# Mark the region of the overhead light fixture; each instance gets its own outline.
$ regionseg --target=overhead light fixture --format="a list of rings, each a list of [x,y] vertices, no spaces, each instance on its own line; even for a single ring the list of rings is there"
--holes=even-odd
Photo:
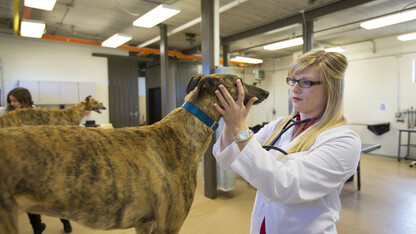
[[[267,45],[263,47],[264,49],[269,50],[276,50],[291,47],[304,44],[303,43],[303,39],[300,37],[292,39],[284,41],[283,41],[276,43]]]
[[[233,62],[238,62],[247,63],[256,64],[263,63],[263,60],[259,59],[245,57],[239,56],[236,57],[229,60]]]
[[[165,4],[161,4],[136,20],[133,23],[134,26],[149,28],[150,28],[160,23],[177,14],[181,11],[179,7],[174,6]]]
[[[366,21],[360,24],[361,27],[366,29],[369,30],[386,26],[392,25],[409,21],[414,20],[416,19],[416,10],[411,10],[409,11],[403,12],[390,15],[378,18],[372,20]]]
[[[327,52],[336,52],[340,53],[345,51],[345,49],[341,47],[334,47],[325,49],[323,49]]]
[[[183,30],[201,22],[201,17],[199,17],[173,29],[167,32],[168,36],[175,34]],[[223,13],[223,12],[228,10],[249,0],[236,0],[238,1],[233,1],[220,7],[218,10],[219,13]],[[149,40],[137,46],[138,47],[145,47],[151,44],[160,40],[160,36],[156,36],[156,37]]]
[[[123,44],[132,39],[132,36],[131,36],[127,34],[117,33],[109,38],[103,42],[102,43],[101,45],[105,47],[109,47],[114,48],[118,47]]]
[[[20,35],[26,37],[41,38],[45,29],[45,22],[43,21],[31,20],[27,19],[23,19],[21,23]]]
[[[292,29],[292,30],[296,27],[300,26],[300,24],[298,23],[294,23],[296,24],[286,26],[281,28],[276,29],[271,31],[269,31],[263,34],[265,35],[269,35],[280,32],[290,29]]]
[[[416,31],[415,33],[411,33],[398,36],[397,39],[401,41],[405,41],[414,40],[416,39]]]
[[[56,2],[56,0],[25,0],[24,5],[27,7],[35,8],[50,11],[52,11]]]

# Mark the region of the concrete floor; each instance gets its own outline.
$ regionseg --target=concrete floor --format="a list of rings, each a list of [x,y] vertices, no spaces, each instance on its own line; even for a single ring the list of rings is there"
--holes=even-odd
[[[353,182],[346,183],[341,194],[342,205],[341,220],[337,223],[338,233],[343,234],[362,234],[366,233],[389,234],[412,234],[416,233],[416,169],[408,166],[410,161],[403,160],[399,163],[397,159],[370,155],[363,155],[361,162],[361,191],[357,191],[356,177]],[[232,191],[226,192],[219,191],[217,199],[212,200],[205,197],[201,177],[201,170],[198,172],[198,185],[193,205],[187,218],[179,234],[236,234],[249,233],[250,216],[255,194],[255,190],[238,176],[236,187]],[[93,230],[72,222],[73,234],[131,234],[135,233],[134,229],[106,231]],[[48,226],[43,234],[63,234],[62,225],[58,218],[43,216],[43,221]],[[26,213],[21,213],[19,217],[19,224],[20,234],[33,234]]]

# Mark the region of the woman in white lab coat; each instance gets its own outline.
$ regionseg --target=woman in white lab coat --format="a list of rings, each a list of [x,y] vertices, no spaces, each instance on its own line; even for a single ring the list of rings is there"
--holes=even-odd
[[[283,117],[271,122],[254,135],[248,129],[246,118],[252,105],[258,99],[254,98],[243,104],[244,90],[240,81],[236,81],[240,96],[235,102],[224,87],[220,86],[217,95],[220,103],[213,105],[223,116],[225,124],[221,136],[214,146],[213,153],[221,167],[232,170],[240,175],[258,190],[251,218],[251,234],[300,233],[337,233],[335,224],[338,220],[341,207],[339,195],[346,180],[353,175],[359,162],[361,143],[358,135],[348,128],[342,106],[344,74],[347,66],[347,60],[342,54],[318,50],[309,52],[295,60],[289,69],[286,81],[290,87],[290,93],[294,111],[291,116]],[[261,146],[274,146],[268,151]]]

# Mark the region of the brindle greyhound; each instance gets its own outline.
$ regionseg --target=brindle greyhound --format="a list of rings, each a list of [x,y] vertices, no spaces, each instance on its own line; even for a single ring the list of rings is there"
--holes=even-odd
[[[81,121],[84,116],[84,111],[94,111],[101,114],[101,111],[106,109],[101,102],[93,98],[89,95],[82,101],[70,108],[65,110],[51,110],[39,108],[32,108],[20,109],[6,113],[6,114],[0,117],[0,128],[7,127],[16,127],[30,125],[79,125]]]
[[[89,129],[76,126],[33,126],[22,128],[4,128],[0,130],[0,233],[17,234],[17,224],[16,220],[19,209],[27,212],[67,218],[94,229],[123,229],[135,227],[137,233],[178,233],[191,207],[196,187],[196,176],[199,160],[206,150],[211,140],[213,130],[198,117],[183,107],[178,107],[159,122],[149,126],[112,129]],[[195,75],[188,84],[186,102],[196,107],[214,121],[219,121],[220,115],[213,107],[214,102],[219,103],[214,92],[221,83],[228,89],[233,98],[237,99],[236,75]],[[259,103],[268,97],[268,91],[243,83],[246,103],[251,97],[257,97]]]

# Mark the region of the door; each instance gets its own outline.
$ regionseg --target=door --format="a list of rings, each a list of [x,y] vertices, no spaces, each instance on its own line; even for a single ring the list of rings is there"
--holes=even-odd
[[[149,124],[152,124],[162,119],[162,114],[161,109],[162,111],[161,104],[161,88],[159,87],[155,88],[152,88],[148,89],[148,98]]]
[[[139,115],[138,92],[138,64],[137,60],[127,58],[113,57],[108,57],[109,94],[109,107],[110,121],[115,128],[134,126],[139,126]]]

